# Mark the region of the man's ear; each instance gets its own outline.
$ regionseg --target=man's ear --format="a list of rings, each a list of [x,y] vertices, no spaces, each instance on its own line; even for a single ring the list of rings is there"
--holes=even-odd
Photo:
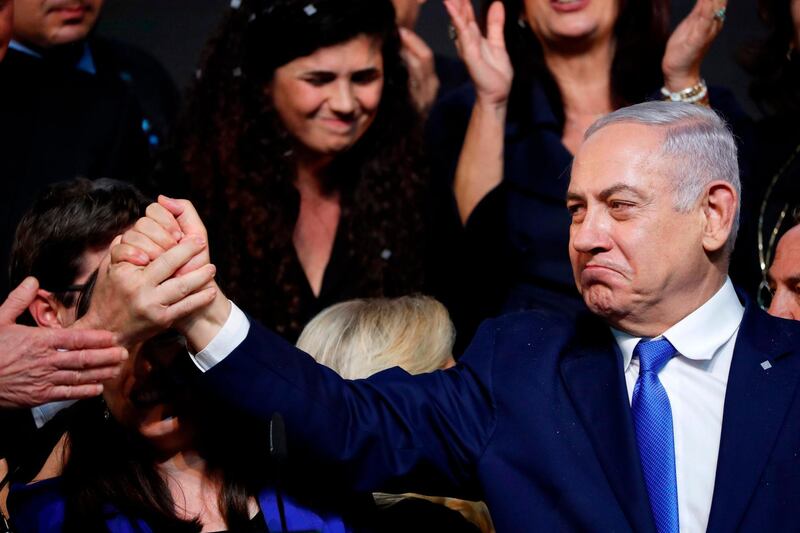
[[[723,249],[733,228],[738,206],[738,195],[732,185],[725,181],[717,180],[710,183],[706,188],[707,192],[702,205],[704,217],[703,246],[707,253],[714,253]]]
[[[63,327],[59,319],[59,310],[61,306],[51,292],[42,289],[38,289],[34,302],[29,305],[28,310],[39,327],[54,328],[61,328]]]

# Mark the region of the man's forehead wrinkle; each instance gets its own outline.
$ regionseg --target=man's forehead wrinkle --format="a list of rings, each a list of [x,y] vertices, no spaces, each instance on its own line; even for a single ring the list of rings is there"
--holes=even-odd
[[[645,196],[645,191],[642,190],[634,185],[631,185],[627,183],[620,182],[612,185],[602,190],[598,196],[602,199],[606,199],[611,196],[617,193],[624,192],[629,192],[635,194],[636,196],[643,197]]]

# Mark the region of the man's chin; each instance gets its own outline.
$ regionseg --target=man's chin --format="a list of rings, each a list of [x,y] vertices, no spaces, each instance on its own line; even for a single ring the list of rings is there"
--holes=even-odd
[[[77,25],[65,24],[66,25],[61,25],[49,36],[48,43],[48,47],[55,46],[60,46],[67,45],[82,41],[86,39],[92,26],[87,26],[84,24]]]
[[[614,292],[610,287],[599,284],[593,284],[589,287],[585,288],[581,291],[584,301],[591,312],[603,318],[610,319],[623,314],[620,307],[620,303],[614,294]]]

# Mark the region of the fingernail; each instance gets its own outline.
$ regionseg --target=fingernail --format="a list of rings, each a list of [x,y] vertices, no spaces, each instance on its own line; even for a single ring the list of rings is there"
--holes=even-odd
[[[31,276],[25,278],[21,284],[22,287],[26,289],[31,289],[36,287],[37,283],[36,278],[35,278]]]
[[[194,236],[193,238],[196,243],[200,245],[204,245],[206,244],[206,240],[202,237],[198,236]]]
[[[146,254],[142,253],[138,253],[140,254],[137,254],[137,259],[141,262],[146,264],[149,263],[149,258]]]
[[[121,357],[123,361],[127,360],[129,357],[129,352],[126,350],[128,349],[123,348],[122,351]]]
[[[172,234],[172,235],[176,241],[180,241],[183,237],[183,235],[182,233],[178,231],[174,231]]]

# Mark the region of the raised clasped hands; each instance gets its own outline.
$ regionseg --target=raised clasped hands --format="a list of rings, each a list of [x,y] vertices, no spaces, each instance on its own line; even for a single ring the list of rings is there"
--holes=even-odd
[[[701,64],[711,45],[722,29],[727,0],[697,0],[693,9],[676,28],[668,40],[662,62],[662,69],[665,85],[668,90],[675,92],[688,88],[698,83],[700,79]]]
[[[160,331],[174,327],[186,335],[203,315],[204,311],[220,294],[214,280],[216,270],[209,260],[206,231],[189,201],[171,199],[161,196],[158,203],[149,205],[145,216],[113,243],[110,255],[101,263],[89,313],[80,320],[88,326],[101,326],[116,333],[122,344],[128,346],[146,339]]]
[[[456,33],[456,45],[459,55],[464,62],[475,85],[478,102],[494,105],[506,105],[510,93],[513,76],[513,69],[506,49],[504,33],[505,12],[502,2],[494,1],[488,12],[486,37],[482,34],[476,20],[471,0],[443,0]]]

